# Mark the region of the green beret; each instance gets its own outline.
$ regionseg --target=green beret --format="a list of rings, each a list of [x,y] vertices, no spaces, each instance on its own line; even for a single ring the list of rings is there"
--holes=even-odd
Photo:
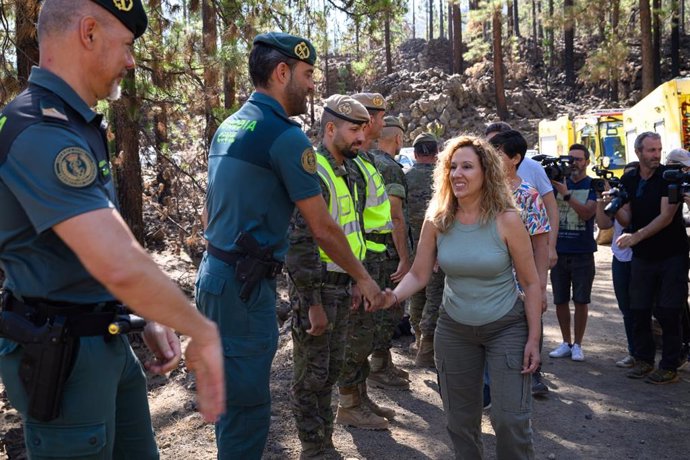
[[[91,0],[110,12],[114,16],[128,29],[134,34],[134,38],[140,37],[146,30],[148,22],[146,13],[140,0]]]
[[[386,111],[386,102],[383,96],[379,93],[358,93],[351,96],[356,100],[366,107],[369,111]]]
[[[383,120],[384,122],[384,128],[393,127],[394,127],[398,128],[404,132],[404,128],[399,118],[392,116],[385,116]]]
[[[268,32],[270,33],[261,34],[255,37],[253,44],[259,43],[274,49],[287,57],[299,60],[314,66],[316,59],[316,51],[310,41],[301,37],[279,32]]]
[[[417,145],[419,143],[438,143],[438,140],[433,134],[429,133],[421,133],[423,134],[419,134],[414,140],[413,143],[413,147]]]
[[[344,95],[335,94],[331,96],[324,101],[324,110],[329,113],[343,120],[356,124],[368,123],[370,120],[369,114],[366,108],[360,103],[351,97]]]

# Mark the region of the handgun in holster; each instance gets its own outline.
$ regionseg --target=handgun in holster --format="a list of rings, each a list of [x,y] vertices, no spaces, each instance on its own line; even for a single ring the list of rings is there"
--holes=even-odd
[[[244,302],[246,302],[257,284],[264,278],[274,278],[282,270],[282,263],[273,259],[273,247],[261,247],[258,242],[251,234],[241,231],[233,243],[244,253],[244,256],[238,260],[235,267],[236,279],[242,283],[240,291],[240,299]]]
[[[38,326],[21,315],[5,309],[8,299],[8,295],[5,291],[2,295],[0,318],[0,336],[16,342],[23,347],[23,351],[19,371],[19,377],[27,393],[29,403],[28,415],[40,421],[47,422],[58,417],[64,386],[71,369],[73,354],[76,343],[76,338],[68,335],[64,317],[56,316],[53,321]]]

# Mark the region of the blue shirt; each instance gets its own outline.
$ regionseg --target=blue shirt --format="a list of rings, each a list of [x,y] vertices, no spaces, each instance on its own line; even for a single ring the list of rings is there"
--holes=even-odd
[[[11,289],[17,297],[33,297],[73,303],[92,303],[113,300],[113,296],[88,273],[76,256],[52,230],[53,226],[68,219],[93,210],[115,207],[116,197],[109,167],[105,135],[101,127],[101,116],[92,111],[71,87],[57,76],[42,68],[33,68],[29,80],[29,87],[10,103],[0,114],[0,239],[0,264],[6,274],[5,287]]]
[[[287,229],[296,201],[320,195],[321,189],[316,173],[316,162],[312,146],[298,124],[290,119],[280,104],[270,96],[254,92],[242,108],[223,122],[214,136],[209,153],[207,202],[208,222],[205,237],[214,246],[227,251],[238,250],[233,243],[240,231],[251,233],[261,246],[274,246],[274,258],[282,260],[287,250]]]
[[[554,194],[556,194],[560,220],[556,247],[557,253],[572,254],[582,254],[595,252],[598,248],[594,239],[594,217],[588,220],[583,220],[567,202],[554,190]],[[571,194],[571,199],[573,198],[584,204],[589,200],[596,201],[596,193],[591,187],[591,177],[586,177],[578,182],[574,182],[569,178],[566,179],[567,188]]]

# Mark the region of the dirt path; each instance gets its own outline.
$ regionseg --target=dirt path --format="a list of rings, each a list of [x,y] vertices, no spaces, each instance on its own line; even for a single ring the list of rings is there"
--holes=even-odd
[[[596,256],[597,271],[588,327],[583,347],[586,361],[579,364],[568,359],[550,359],[547,353],[561,341],[553,305],[545,315],[544,373],[551,392],[547,398],[534,401],[533,410],[534,441],[538,459],[690,459],[690,370],[681,370],[681,382],[673,385],[657,386],[625,378],[624,371],[615,367],[615,361],[625,355],[626,351],[622,320],[616,305],[611,282],[609,247],[601,247]],[[412,337],[406,337],[395,343],[394,359],[398,365],[411,373],[411,392],[369,390],[376,400],[399,412],[389,431],[376,432],[336,427],[333,442],[343,459],[452,459],[452,448],[445,429],[445,421],[434,372],[413,367],[409,345]],[[152,379],[150,387],[151,409],[162,459],[215,459],[214,428],[204,424],[194,410],[192,378],[182,371],[176,371],[167,379]],[[289,403],[292,347],[288,327],[283,327],[281,335],[281,346],[274,362],[272,385],[273,417],[264,459],[298,459],[300,451]],[[16,413],[0,398],[0,458],[23,459]],[[483,428],[486,459],[493,459],[495,441],[488,415],[484,414]],[[193,279],[178,261],[172,268],[169,260],[158,259],[185,284]]]

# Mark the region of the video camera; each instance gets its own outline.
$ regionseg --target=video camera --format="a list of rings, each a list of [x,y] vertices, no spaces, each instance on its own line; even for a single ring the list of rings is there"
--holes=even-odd
[[[690,173],[686,173],[679,169],[670,169],[663,172],[663,179],[670,183],[668,186],[668,200],[669,204],[676,204],[682,201],[684,194],[690,192]]]
[[[540,162],[547,176],[550,180],[560,182],[564,180],[565,178],[570,176],[572,169],[573,157],[568,155],[563,155],[559,157],[553,157],[546,155],[537,155],[531,158],[538,162]]]
[[[605,191],[607,181],[612,188],[618,188],[620,184],[620,179],[616,177],[612,171],[600,166],[595,166],[593,169],[594,173],[600,178],[598,179],[592,179],[591,184],[592,189],[599,195]]]
[[[619,183],[618,186],[613,188],[607,192],[612,198],[610,202],[606,206],[604,209],[605,214],[611,218],[614,218],[619,209],[629,201],[629,197],[626,191]]]

